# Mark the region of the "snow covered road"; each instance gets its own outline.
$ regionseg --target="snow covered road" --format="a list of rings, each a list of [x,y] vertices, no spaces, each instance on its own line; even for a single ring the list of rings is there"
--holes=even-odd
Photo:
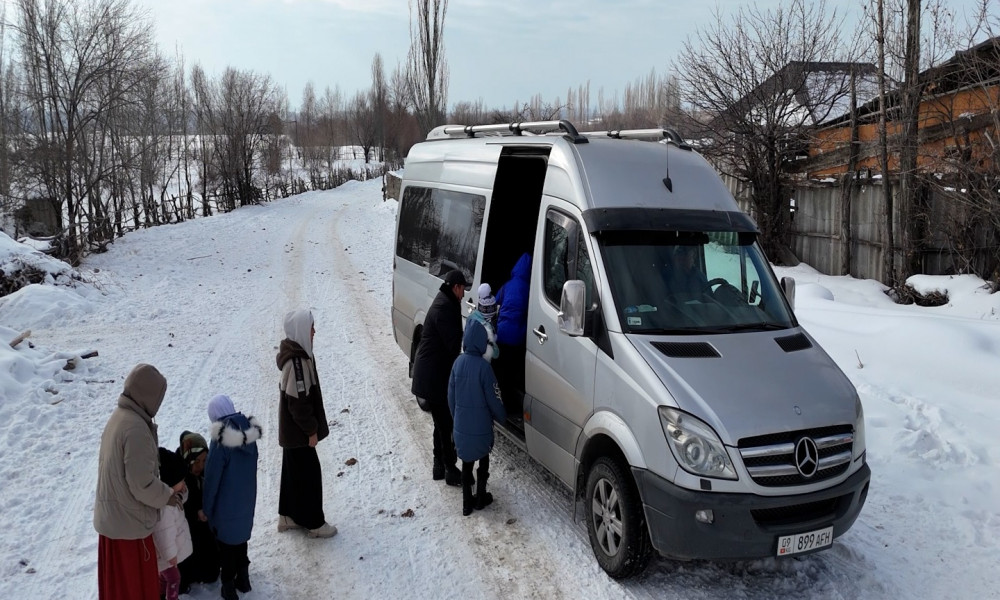
[[[856,525],[827,552],[796,559],[723,564],[654,560],[644,576],[621,583],[610,580],[599,568],[591,552],[580,509],[574,522],[570,493],[510,441],[498,436],[490,483],[496,502],[487,510],[461,517],[461,491],[431,480],[430,419],[411,399],[406,358],[393,341],[390,318],[394,201],[382,202],[377,182],[351,183],[332,191],[310,193],[224,215],[136,232],[116,242],[107,254],[91,256],[81,269],[105,294],[51,313],[20,317],[18,327],[33,328],[33,342],[52,351],[101,352],[49,392],[0,403],[0,478],[7,482],[0,497],[0,598],[96,598],[96,535],[91,524],[99,438],[126,374],[137,361],[156,365],[168,379],[168,392],[157,419],[161,445],[174,449],[182,430],[207,431],[206,403],[215,393],[228,393],[242,412],[256,415],[263,425],[256,520],[250,547],[252,598],[844,598],[910,597],[926,581],[949,574],[948,564],[909,564],[937,557],[927,547],[905,560],[878,547],[884,538],[902,542],[906,530],[905,501],[882,488],[879,458],[874,456],[872,494]],[[297,532],[275,533],[281,454],[276,435],[277,370],[274,359],[286,310],[311,307],[316,319],[315,351],[332,435],[317,447],[323,467],[326,517],[341,531],[331,540],[312,540]],[[885,400],[891,391],[872,381],[861,397],[915,415],[925,409]],[[190,598],[218,598],[218,585],[195,587]],[[941,585],[936,597],[971,597]],[[971,598],[997,592],[983,580]],[[934,540],[930,530],[918,535],[918,544]],[[996,550],[996,542],[983,541],[978,551]]]

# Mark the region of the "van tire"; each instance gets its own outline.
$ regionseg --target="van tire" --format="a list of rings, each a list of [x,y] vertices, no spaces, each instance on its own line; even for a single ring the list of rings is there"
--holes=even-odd
[[[651,557],[652,548],[641,501],[636,487],[629,472],[617,461],[609,457],[603,456],[593,462],[588,472],[586,485],[585,506],[588,531],[592,548],[600,566],[614,579],[624,579],[644,571]]]

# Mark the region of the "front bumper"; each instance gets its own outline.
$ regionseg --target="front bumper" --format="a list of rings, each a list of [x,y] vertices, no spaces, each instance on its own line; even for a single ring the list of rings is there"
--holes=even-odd
[[[778,536],[807,532],[832,526],[834,538],[839,537],[851,527],[863,507],[867,495],[871,474],[869,466],[865,465],[838,486],[806,494],[771,497],[747,494],[712,493],[681,488],[647,470],[633,468],[633,474],[640,493],[653,547],[664,556],[681,559],[736,560],[754,559],[776,556]],[[714,523],[706,524],[695,520],[695,511],[707,509],[714,511]]]

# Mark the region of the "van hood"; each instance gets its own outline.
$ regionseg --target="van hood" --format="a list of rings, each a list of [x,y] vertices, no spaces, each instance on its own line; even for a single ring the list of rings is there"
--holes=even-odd
[[[690,336],[650,336],[630,334],[626,336],[658,376],[679,408],[709,423],[727,445],[736,446],[740,439],[766,434],[854,423],[858,396],[854,387],[837,365],[803,329],[797,327],[776,332],[746,332],[718,335]]]

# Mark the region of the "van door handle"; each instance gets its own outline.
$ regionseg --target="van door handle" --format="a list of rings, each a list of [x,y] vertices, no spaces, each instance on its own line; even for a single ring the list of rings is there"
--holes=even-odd
[[[469,306],[471,310],[475,310],[476,306],[476,304],[471,298],[467,300],[466,301],[467,306]]]
[[[544,330],[544,326],[541,325],[537,328],[533,329],[533,333],[535,334],[538,339],[539,345],[544,344],[548,337]]]

